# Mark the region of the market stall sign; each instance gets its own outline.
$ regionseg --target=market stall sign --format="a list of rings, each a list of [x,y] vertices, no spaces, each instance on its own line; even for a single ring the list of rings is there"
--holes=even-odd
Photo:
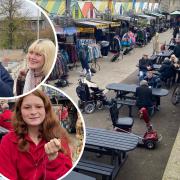
[[[78,27],[78,32],[87,33],[94,33],[94,28],[88,28],[82,27]]]
[[[111,27],[118,27],[122,24],[120,22],[116,23],[117,22],[112,22],[111,25]]]
[[[82,21],[80,22],[76,22],[77,26],[83,26],[94,27],[98,29],[100,29],[109,28],[109,24],[105,24],[96,22],[86,21]]]
[[[97,30],[98,29],[102,29],[109,28],[109,25],[107,24],[100,24],[96,25]]]

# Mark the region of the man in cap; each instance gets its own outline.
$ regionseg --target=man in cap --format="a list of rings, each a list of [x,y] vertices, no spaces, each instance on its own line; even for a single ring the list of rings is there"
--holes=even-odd
[[[140,108],[145,107],[148,111],[150,115],[152,115],[154,111],[152,110],[154,110],[153,105],[153,100],[152,89],[148,87],[148,82],[146,80],[142,80],[141,82],[140,80],[140,86],[136,88],[136,92],[135,95],[137,99],[136,104],[139,109],[142,109]]]

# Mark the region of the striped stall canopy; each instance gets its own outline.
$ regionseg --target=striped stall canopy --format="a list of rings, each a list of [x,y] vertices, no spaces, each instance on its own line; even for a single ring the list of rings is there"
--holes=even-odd
[[[78,3],[79,2],[73,2],[75,3],[71,4],[71,8],[72,16],[74,19],[79,19],[84,18],[83,14]]]
[[[62,15],[65,11],[65,0],[38,0],[37,2],[39,6],[40,6],[44,9],[49,13],[53,14]]]
[[[106,10],[108,6],[108,2],[106,1],[96,1],[92,2],[95,8],[100,12],[105,12],[105,10]]]
[[[64,0],[38,0],[37,2],[39,6],[40,6],[49,13],[59,15],[63,15],[65,12],[66,5],[66,1]],[[82,13],[78,3],[77,0],[71,0],[71,10],[73,18],[76,19],[82,18],[84,17]]]
[[[133,7],[133,3],[132,2],[128,2],[130,3],[126,3],[128,4],[127,8],[128,12],[130,9],[131,11]]]
[[[140,9],[140,2],[136,2],[135,7],[135,11],[136,13],[140,13],[141,12]]]

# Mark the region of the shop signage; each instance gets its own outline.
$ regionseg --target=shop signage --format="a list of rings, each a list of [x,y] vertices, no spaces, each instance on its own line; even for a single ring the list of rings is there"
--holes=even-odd
[[[94,33],[94,28],[90,28],[82,27],[78,27],[78,32],[90,33]]]

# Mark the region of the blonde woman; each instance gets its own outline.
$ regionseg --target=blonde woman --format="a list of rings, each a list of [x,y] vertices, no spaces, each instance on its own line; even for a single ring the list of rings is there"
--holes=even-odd
[[[41,83],[41,82],[46,76],[49,72],[55,58],[55,54],[56,48],[54,44],[51,40],[47,39],[39,39],[32,43],[28,50],[27,59],[28,70],[25,71],[25,70],[20,71],[17,81],[16,87],[16,91],[17,95],[18,95],[29,92],[31,90]]]

